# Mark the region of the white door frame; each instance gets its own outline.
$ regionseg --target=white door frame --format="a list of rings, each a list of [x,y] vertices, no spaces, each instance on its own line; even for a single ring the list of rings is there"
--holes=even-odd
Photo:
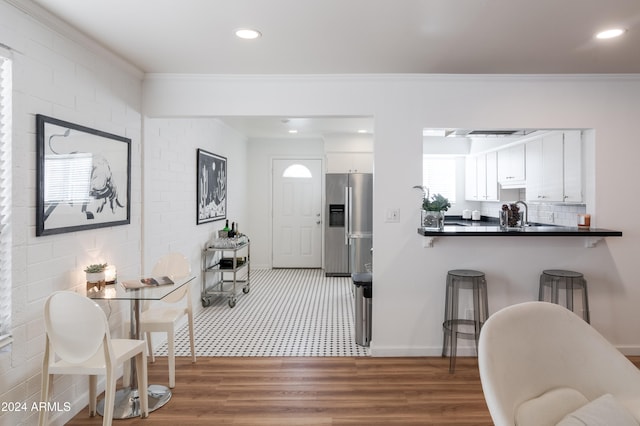
[[[279,160],[320,160],[321,166],[321,215],[320,217],[322,229],[324,229],[325,213],[325,181],[324,177],[326,173],[326,163],[324,158],[320,156],[273,156],[270,158],[269,189],[269,231],[268,233],[271,239],[269,246],[269,264],[270,268],[273,268],[273,245],[272,243],[274,235],[273,224],[274,217],[273,188],[274,183],[273,178],[274,161]],[[325,244],[324,237],[324,231],[321,231],[321,267],[324,268],[324,248]]]

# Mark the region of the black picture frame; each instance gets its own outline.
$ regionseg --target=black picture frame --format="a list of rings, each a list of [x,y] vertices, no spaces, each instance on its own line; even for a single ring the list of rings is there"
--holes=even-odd
[[[226,219],[227,205],[227,159],[202,149],[197,149],[197,214],[196,221],[197,225],[219,220]]]
[[[131,174],[131,139],[39,114],[36,117],[36,145],[37,158],[36,173],[36,236],[41,236],[129,224],[130,220]]]

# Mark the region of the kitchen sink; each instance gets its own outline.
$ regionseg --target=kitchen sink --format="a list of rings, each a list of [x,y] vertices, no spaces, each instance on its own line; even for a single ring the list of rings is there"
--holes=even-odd
[[[444,225],[447,226],[472,226],[472,223],[467,222],[455,221],[449,221],[445,220]]]

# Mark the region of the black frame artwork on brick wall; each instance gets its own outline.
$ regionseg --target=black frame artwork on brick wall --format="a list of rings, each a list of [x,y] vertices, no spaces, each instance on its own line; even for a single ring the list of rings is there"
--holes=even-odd
[[[197,225],[218,220],[226,219],[227,203],[227,159],[202,149],[197,149],[197,156]]]

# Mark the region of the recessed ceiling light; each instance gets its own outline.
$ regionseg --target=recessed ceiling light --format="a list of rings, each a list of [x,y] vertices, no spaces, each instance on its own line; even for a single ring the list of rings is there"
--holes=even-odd
[[[236,36],[243,39],[255,39],[260,37],[261,33],[257,30],[244,28],[240,28],[235,31]]]
[[[615,28],[617,29],[611,29],[603,31],[600,32],[596,34],[596,38],[601,39],[608,39],[618,37],[625,33],[626,29]]]
[[[290,129],[288,132],[291,134],[297,134],[298,132],[298,130],[294,129]]]
[[[357,131],[357,133],[364,134],[368,133],[367,130],[363,129],[361,129]]]

